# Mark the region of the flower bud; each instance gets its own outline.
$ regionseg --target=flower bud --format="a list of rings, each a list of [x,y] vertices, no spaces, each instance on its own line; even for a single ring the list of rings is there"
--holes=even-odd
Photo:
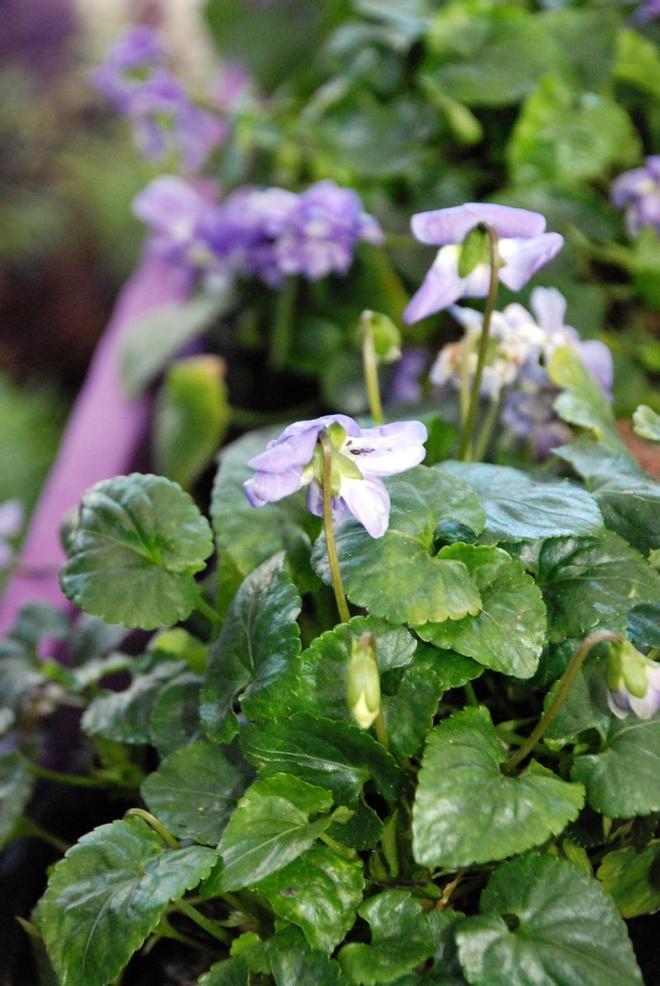
[[[358,638],[352,637],[352,653],[348,668],[347,683],[347,704],[356,723],[363,729],[368,729],[378,716],[380,709],[380,682],[375,638],[372,633],[366,632]]]
[[[623,718],[632,713],[643,719],[647,719],[660,709],[660,666],[641,653],[628,640],[611,648],[607,674],[609,708],[619,718]]]

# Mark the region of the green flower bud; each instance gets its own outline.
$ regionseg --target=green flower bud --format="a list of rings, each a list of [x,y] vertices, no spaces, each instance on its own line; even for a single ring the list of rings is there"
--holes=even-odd
[[[358,638],[353,637],[351,643],[352,653],[348,668],[347,681],[347,704],[356,723],[363,729],[368,729],[378,716],[380,709],[380,682],[376,646],[373,634],[366,632]]]
[[[613,691],[624,689],[637,698],[643,698],[646,694],[648,687],[647,667],[648,659],[636,649],[630,641],[625,640],[620,644],[613,645],[610,652],[607,675],[608,687]]]
[[[375,353],[378,360],[384,363],[393,363],[401,357],[401,335],[399,329],[389,317],[381,313],[365,309],[360,316],[360,325],[363,335],[371,333]]]

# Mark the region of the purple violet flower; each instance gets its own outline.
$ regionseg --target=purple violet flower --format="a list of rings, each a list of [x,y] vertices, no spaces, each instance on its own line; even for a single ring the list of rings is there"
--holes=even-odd
[[[179,153],[187,171],[194,173],[202,168],[209,155],[227,135],[227,127],[225,122],[197,105],[189,98],[180,82],[167,69],[163,50],[156,32],[145,26],[132,27],[111,49],[105,62],[92,76],[93,84],[119,111],[132,120],[137,147],[148,159],[161,162],[173,152]]]
[[[10,542],[20,534],[24,524],[24,512],[22,504],[18,499],[11,499],[0,503],[0,571],[7,568],[12,562],[14,555],[14,551]]]
[[[338,523],[352,514],[374,539],[381,537],[389,526],[390,503],[389,495],[380,477],[401,473],[422,462],[425,452],[423,445],[427,438],[427,429],[421,422],[413,421],[393,423],[370,429],[363,429],[350,417],[338,413],[296,423],[286,428],[279,437],[268,444],[266,450],[252,459],[249,464],[256,474],[244,483],[245,494],[253,508],[281,499],[308,485],[308,508],[315,516],[322,516],[322,458],[318,444],[320,432],[327,430],[332,446],[333,463],[332,472],[334,517]]]
[[[172,269],[178,272],[182,286],[190,288],[203,273],[211,280],[216,288],[226,286],[232,278],[232,272],[228,264],[214,247],[212,239],[214,220],[218,207],[193,186],[179,177],[163,175],[155,179],[133,199],[133,212],[150,230],[149,250],[154,255],[172,265]]]
[[[383,235],[377,222],[364,212],[361,200],[353,190],[339,187],[331,180],[317,182],[298,197],[296,205],[276,245],[276,255],[279,268],[283,275],[301,275],[314,282],[333,273],[344,275],[350,267],[357,244],[361,239],[376,244],[382,243]]]
[[[418,404],[421,400],[423,395],[422,386],[422,377],[427,366],[429,357],[426,349],[422,347],[408,346],[403,349],[401,357],[393,366],[387,388],[387,398],[388,402],[410,405]]]
[[[644,166],[623,173],[614,181],[611,191],[611,200],[614,206],[624,210],[627,229],[632,238],[637,236],[643,228],[648,227],[660,232],[660,155],[647,157]],[[660,15],[660,4],[657,11]]]
[[[660,0],[642,0],[642,2],[634,14],[634,19],[642,23],[650,21],[660,17]]]
[[[499,278],[510,290],[519,291],[539,269],[555,257],[563,245],[563,237],[558,233],[544,233],[546,222],[542,214],[494,204],[469,203],[456,207],[419,213],[413,216],[411,224],[414,236],[421,242],[441,247],[421,286],[411,300],[404,313],[404,320],[410,324],[448,307],[462,297],[485,297],[488,291],[491,264],[486,260],[480,260],[465,278],[458,273],[463,240],[472,229],[482,223],[491,225],[498,235]]]

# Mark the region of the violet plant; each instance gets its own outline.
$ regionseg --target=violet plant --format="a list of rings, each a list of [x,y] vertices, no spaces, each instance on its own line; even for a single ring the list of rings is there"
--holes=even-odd
[[[657,657],[660,580],[656,567],[658,487],[635,465],[619,438],[603,385],[587,368],[590,352],[565,322],[563,299],[551,291],[534,295],[535,317],[516,305],[495,317],[495,289],[503,257],[492,213],[477,208],[475,222],[456,232],[458,269],[466,279],[483,262],[489,289],[479,340],[507,341],[496,325],[521,334],[524,355],[517,373],[533,358],[556,390],[555,411],[573,436],[543,477],[474,459],[470,417],[463,420],[465,459],[429,458],[430,433],[423,421],[360,422],[340,412],[245,434],[221,452],[208,521],[190,495],[166,477],[135,473],[103,481],[88,490],[67,533],[61,589],[96,625],[97,645],[86,655],[73,632],[41,610],[26,611],[2,646],[11,673],[22,668],[27,685],[9,709],[18,730],[6,741],[1,770],[9,798],[3,816],[4,837],[29,833],[60,849],[59,840],[24,814],[34,777],[113,792],[124,801],[117,818],[86,833],[55,865],[27,930],[44,944],[56,978],[67,986],[104,986],[130,974],[135,953],[154,954],[168,938],[187,954],[199,986],[318,983],[339,986],[537,983],[639,986],[643,981],[623,919],[660,907],[653,879],[660,794],[660,695]],[[85,773],[61,774],[31,757],[21,729],[44,704],[79,704],[90,750]],[[377,416],[385,413],[372,367],[399,351],[396,326],[371,310],[360,318],[366,389]],[[37,660],[38,638],[45,630],[67,639],[75,659],[69,668]],[[138,658],[124,654],[121,627],[153,632]],[[479,409],[486,356],[470,371],[468,403]],[[129,671],[130,684],[121,691],[103,686],[119,670]]]

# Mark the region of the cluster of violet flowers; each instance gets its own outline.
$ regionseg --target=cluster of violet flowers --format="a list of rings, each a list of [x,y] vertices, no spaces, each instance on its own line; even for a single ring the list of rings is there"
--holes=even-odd
[[[381,244],[384,237],[377,221],[365,212],[360,198],[353,190],[339,187],[331,180],[319,181],[300,194],[281,188],[240,187],[218,204],[209,193],[178,177],[165,175],[156,179],[137,195],[133,204],[134,213],[150,230],[149,249],[173,265],[190,284],[203,279],[209,288],[224,288],[236,278],[255,278],[275,289],[289,276],[299,276],[314,281],[332,274],[345,275],[351,265],[359,241]]]
[[[221,115],[236,105],[249,89],[249,78],[240,66],[228,65],[220,75],[214,91],[209,95],[208,102],[214,112],[197,104],[189,95],[180,81],[169,69],[165,50],[156,31],[147,25],[136,25],[128,30],[110,50],[104,63],[92,75],[93,84],[115,109],[131,121],[137,148],[148,158],[157,162],[180,160],[185,172],[196,174],[202,169],[209,156],[228,136],[230,125]]]

